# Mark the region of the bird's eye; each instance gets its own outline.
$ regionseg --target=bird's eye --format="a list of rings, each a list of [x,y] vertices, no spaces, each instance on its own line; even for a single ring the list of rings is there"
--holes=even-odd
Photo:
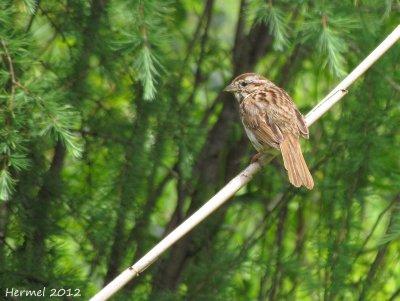
[[[239,84],[243,87],[247,86],[247,82],[244,82],[244,81]]]

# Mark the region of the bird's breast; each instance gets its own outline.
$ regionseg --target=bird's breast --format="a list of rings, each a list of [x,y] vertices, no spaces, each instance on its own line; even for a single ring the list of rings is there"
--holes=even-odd
[[[247,135],[250,141],[254,147],[257,151],[261,151],[263,148],[262,144],[260,143],[256,137],[251,129],[250,129],[243,123],[244,128]]]

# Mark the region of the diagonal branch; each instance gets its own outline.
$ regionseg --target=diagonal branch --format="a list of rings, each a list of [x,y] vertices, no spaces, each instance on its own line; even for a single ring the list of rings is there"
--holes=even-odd
[[[13,108],[13,104],[15,96],[15,91],[16,79],[14,67],[12,59],[7,47],[5,40],[1,40],[1,45],[4,51],[4,53],[3,60],[5,65],[8,65],[9,72],[10,78],[10,86],[11,94],[9,104],[8,104],[10,112],[12,112]]]
[[[124,271],[93,297],[92,296],[91,301],[106,300],[114,294],[133,278],[136,277],[148,267],[170,247],[217,209],[232,197],[240,189],[247,184],[262,167],[270,161],[273,157],[269,157],[260,162],[255,162],[251,164],[241,172],[225,186],[197,211],[188,218],[179,226],[155,246],[144,256],[138,261]],[[389,49],[391,48],[400,37],[400,25],[394,29],[394,31],[366,58],[340,83],[319,103],[308,113],[305,119],[308,126],[312,125],[316,121],[336,104],[343,96],[347,94],[347,88],[356,80],[372,65]]]

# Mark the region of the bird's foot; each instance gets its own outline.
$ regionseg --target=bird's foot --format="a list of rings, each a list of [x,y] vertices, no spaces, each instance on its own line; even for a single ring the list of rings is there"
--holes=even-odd
[[[262,153],[258,153],[254,155],[251,159],[251,163],[255,163],[256,162],[261,158],[263,154]]]

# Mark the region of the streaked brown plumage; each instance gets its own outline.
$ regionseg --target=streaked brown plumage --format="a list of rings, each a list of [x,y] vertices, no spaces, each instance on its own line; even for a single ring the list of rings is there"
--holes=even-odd
[[[309,133],[308,129],[303,117],[296,107],[291,98],[286,92],[267,79],[254,73],[245,73],[235,78],[230,85],[225,88],[225,91],[232,92],[235,96],[239,103],[240,113],[243,124],[248,137],[253,145],[259,153],[265,152],[271,147],[281,151],[285,167],[288,172],[289,181],[296,187],[304,186],[309,189],[312,189],[314,185],[313,179],[310,173],[301,151],[299,140],[300,136],[308,139]]]

